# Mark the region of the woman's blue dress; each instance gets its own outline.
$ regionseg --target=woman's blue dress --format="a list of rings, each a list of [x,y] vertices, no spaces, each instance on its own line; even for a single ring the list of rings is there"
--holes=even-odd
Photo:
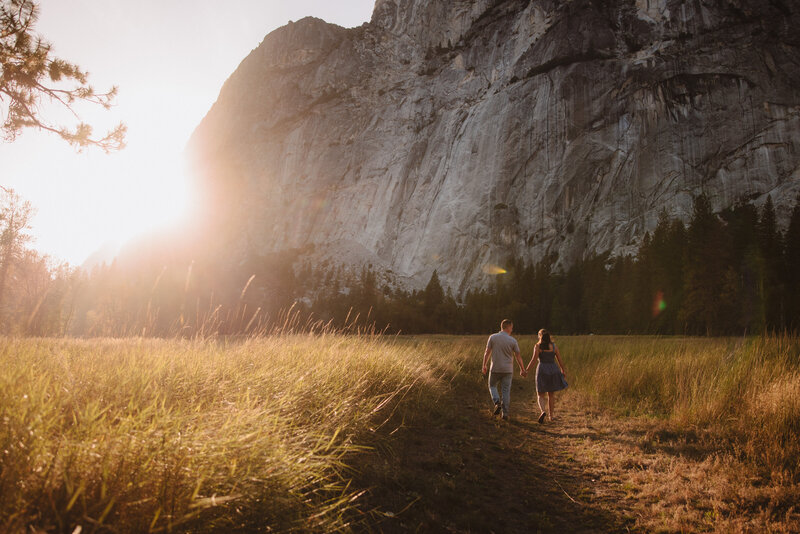
[[[555,360],[555,346],[553,343],[552,350],[541,350],[540,346],[539,361],[536,371],[536,387],[538,393],[553,392],[567,389],[568,385],[558,365]]]

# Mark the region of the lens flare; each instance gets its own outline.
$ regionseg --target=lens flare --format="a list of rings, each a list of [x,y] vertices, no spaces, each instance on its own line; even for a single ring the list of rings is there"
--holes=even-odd
[[[487,264],[482,267],[482,272],[489,275],[496,275],[503,274],[507,272],[506,270],[496,265],[492,264]]]
[[[658,290],[656,293],[653,301],[652,312],[654,318],[658,316],[662,312],[666,309],[666,303],[664,299],[663,291]]]

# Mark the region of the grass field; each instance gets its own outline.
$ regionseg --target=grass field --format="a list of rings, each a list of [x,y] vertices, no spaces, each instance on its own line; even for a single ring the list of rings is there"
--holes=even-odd
[[[1,339],[0,345],[0,529],[4,532],[204,532],[381,530],[380,484],[403,473],[366,476],[365,458],[400,461],[400,444],[431,448],[417,433],[441,425],[474,440],[475,421],[484,421],[487,396],[478,373],[485,338],[348,336],[330,334],[277,336],[239,341]],[[777,488],[797,484],[800,424],[800,343],[796,338],[703,339],[590,336],[559,338],[572,388],[560,402],[612,411],[619,420],[646,417],[659,423],[642,439],[645,446],[671,440],[700,455],[729,455],[767,486]],[[461,483],[440,477],[453,493],[483,492],[481,473],[468,473]],[[460,453],[451,449],[443,461],[458,468]],[[528,336],[520,340],[526,364],[533,346]],[[531,397],[530,382],[522,393]]]
[[[143,340],[3,340],[0,352],[0,445],[2,451],[0,531],[21,533],[28,526],[62,532],[102,525],[129,532],[168,531],[180,528],[223,531],[249,525],[270,525],[279,530],[332,530],[345,526],[347,511],[358,502],[343,473],[345,455],[372,443],[370,436],[380,425],[420,403],[434,402],[442,374],[454,375],[453,361],[417,358],[403,346],[373,337],[315,336],[285,336],[234,343]]]
[[[571,356],[577,389],[599,405],[612,408],[621,415],[651,415],[664,419],[672,430],[691,440],[701,437],[752,461],[762,475],[772,478],[797,480],[800,472],[800,339],[788,336],[744,339],[690,338],[599,337],[588,336],[564,339],[564,348]]]

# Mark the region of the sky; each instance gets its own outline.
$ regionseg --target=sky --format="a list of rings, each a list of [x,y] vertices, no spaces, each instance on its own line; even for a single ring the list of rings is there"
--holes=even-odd
[[[89,83],[100,92],[118,85],[119,94],[110,112],[96,106],[78,106],[81,119],[93,126],[98,136],[123,121],[128,129],[126,149],[110,154],[91,148],[80,152],[52,134],[28,130],[11,143],[0,140],[0,185],[10,187],[36,209],[31,232],[34,240],[30,246],[58,261],[79,265],[100,247],[119,246],[135,237],[180,222],[194,198],[191,179],[184,174],[183,151],[192,132],[215,101],[225,80],[269,32],[291,21],[311,15],[345,27],[359,26],[370,19],[375,0],[233,0],[224,3],[214,0],[40,0],[40,18],[34,30],[53,45],[53,54],[90,72]],[[42,105],[43,118],[69,124],[69,117],[54,106]]]

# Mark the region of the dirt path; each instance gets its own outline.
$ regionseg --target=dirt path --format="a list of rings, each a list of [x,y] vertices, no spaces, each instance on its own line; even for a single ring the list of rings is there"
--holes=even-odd
[[[385,450],[377,451],[363,467],[361,474],[373,489],[367,499],[375,508],[376,530],[384,532],[434,531],[467,532],[628,532],[634,521],[607,504],[616,494],[610,489],[597,491],[604,482],[583,468],[568,442],[597,432],[587,421],[588,414],[564,403],[558,421],[539,424],[534,381],[515,377],[512,390],[511,419],[507,422],[491,416],[488,392],[483,377],[475,376],[454,385],[425,426],[408,428]]]
[[[573,391],[560,394],[556,421],[539,424],[534,381],[514,376],[510,422],[491,417],[485,378],[475,373],[459,377],[431,413],[421,414],[417,423],[402,426],[381,449],[367,454],[354,483],[370,489],[361,509],[374,509],[370,522],[378,532],[534,533],[545,532],[800,532],[800,487],[791,481],[776,484],[754,476],[752,470],[728,455],[701,446],[700,429],[672,430],[655,420],[618,417],[591,408]]]

